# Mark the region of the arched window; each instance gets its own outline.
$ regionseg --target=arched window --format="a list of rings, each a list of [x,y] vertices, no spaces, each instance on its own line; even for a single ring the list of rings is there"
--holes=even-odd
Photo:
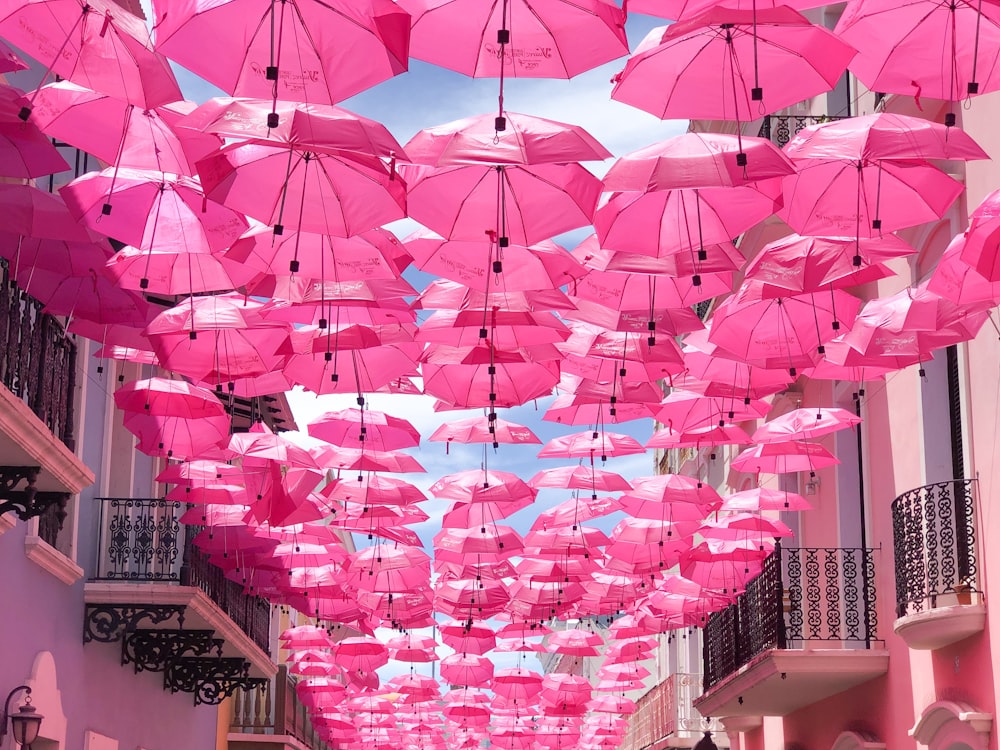
[[[928,706],[909,733],[917,742],[928,747],[928,750],[987,750],[993,719],[991,714],[978,711],[967,704],[951,701],[938,701]]]

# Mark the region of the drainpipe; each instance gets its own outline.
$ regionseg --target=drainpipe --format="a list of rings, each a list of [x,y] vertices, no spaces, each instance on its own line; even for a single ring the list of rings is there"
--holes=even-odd
[[[865,633],[865,648],[871,648],[871,622],[869,606],[871,584],[867,562],[868,551],[867,544],[864,469],[862,427],[863,423],[859,423],[856,428],[857,459],[858,467],[858,480],[860,515],[860,533],[862,580],[862,604],[864,613]],[[861,416],[861,397],[864,392],[862,388],[855,395],[855,414],[860,420]]]

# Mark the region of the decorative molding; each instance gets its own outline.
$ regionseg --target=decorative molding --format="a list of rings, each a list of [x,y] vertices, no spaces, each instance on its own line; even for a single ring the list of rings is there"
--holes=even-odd
[[[244,658],[222,658],[180,657],[169,662],[164,673],[164,688],[174,692],[180,691],[193,693],[195,705],[207,704],[216,705],[226,698],[231,697],[237,688],[253,689],[262,684],[269,682],[268,678],[252,678],[248,676],[250,665]]]
[[[72,585],[84,576],[85,571],[74,561],[57,549],[53,547],[36,535],[28,535],[25,540],[25,555],[30,560],[65,584]]]
[[[984,630],[986,615],[986,604],[980,600],[975,603],[936,607],[899,618],[894,622],[894,632],[904,640],[912,650],[933,650],[965,639]]]
[[[954,701],[936,701],[925,708],[920,717],[909,733],[919,744],[926,745],[932,750],[942,750],[951,746],[952,742],[964,741],[976,750],[987,749],[993,722],[992,714],[978,711],[968,704]]]
[[[221,657],[224,641],[215,637],[214,631],[208,630],[126,630],[122,639],[122,664],[134,664],[135,672],[145,671],[164,672],[171,662],[181,656],[204,656],[214,651],[216,656]]]
[[[58,687],[55,661],[51,652],[41,651],[35,657],[30,676],[25,682],[32,690],[32,703],[44,717],[40,730],[39,739],[52,741],[59,747],[66,747],[67,722],[62,703],[61,692]]]
[[[76,494],[95,482],[94,474],[62,441],[55,437],[49,429],[32,411],[27,404],[6,388],[0,386],[0,433],[9,436],[26,463],[36,464],[45,469],[39,479],[38,489],[42,491],[65,492]]]

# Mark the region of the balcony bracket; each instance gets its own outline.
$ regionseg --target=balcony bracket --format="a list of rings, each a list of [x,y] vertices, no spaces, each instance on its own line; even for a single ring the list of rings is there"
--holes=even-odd
[[[21,521],[25,521],[44,514],[50,506],[68,501],[68,493],[38,491],[35,486],[40,470],[38,466],[0,466],[0,516],[13,510]],[[21,490],[16,489],[23,481],[24,485]]]
[[[213,652],[216,656],[221,657],[224,643],[222,639],[216,638],[213,630],[125,630],[122,640],[122,664],[133,664],[136,673],[143,671],[164,672],[171,662],[182,656],[205,656]]]
[[[241,658],[221,658],[179,657],[168,664],[164,674],[164,688],[174,692],[188,692],[193,694],[195,705],[207,704],[214,705],[231,696],[240,688],[251,689],[269,681],[265,678],[249,678],[249,662]]]
[[[152,625],[162,624],[176,617],[178,628],[182,628],[186,607],[182,605],[128,605],[89,603],[86,606],[83,639],[84,644],[93,641],[104,643],[110,643],[120,641],[125,633],[135,631],[140,623],[145,621]]]

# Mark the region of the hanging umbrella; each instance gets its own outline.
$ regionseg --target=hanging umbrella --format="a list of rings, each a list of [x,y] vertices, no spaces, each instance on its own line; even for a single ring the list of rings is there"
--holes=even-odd
[[[806,499],[797,493],[763,488],[756,488],[731,494],[724,497],[721,511],[745,512],[753,512],[773,510],[780,511],[792,511],[807,510],[812,507]]]
[[[80,224],[60,197],[29,185],[0,183],[0,202],[4,207],[5,215],[3,232],[10,234],[40,239],[51,239],[93,244],[95,236]]]
[[[570,78],[628,53],[628,45],[624,30],[624,16],[621,9],[607,0],[584,0],[578,3],[559,0],[543,3],[529,3],[523,1],[478,3],[465,0],[405,0],[401,4],[413,17],[413,31],[410,54],[415,58],[475,77],[513,77]]]
[[[196,106],[190,102],[176,102],[149,109],[144,109],[121,99],[88,89],[69,81],[60,81],[43,86],[30,97],[33,101],[32,122],[51,137],[69,144],[109,164],[125,167],[189,176],[195,175],[195,162],[222,146],[220,137],[190,130],[177,126]]]
[[[186,0],[181,3],[158,2],[154,8],[156,49],[231,95],[243,97],[267,97],[273,102],[284,100],[329,104],[343,100],[407,70],[410,18],[406,12],[387,0],[377,0],[360,6],[339,1],[331,3],[303,0],[277,5],[266,0]],[[272,129],[280,124],[276,113],[264,121]]]
[[[427,500],[423,492],[413,484],[395,478],[372,474],[364,478],[362,482],[351,482],[345,481],[328,484],[322,491],[323,496],[333,503],[353,503],[366,505],[390,505],[403,506]]]
[[[461,408],[488,407],[492,408],[517,406],[550,393],[559,380],[558,364],[554,362],[539,362],[524,361],[507,363],[462,365],[425,363],[421,369],[424,379],[424,391],[449,405]]]
[[[425,287],[412,304],[413,310],[432,309],[442,309],[463,311],[476,310],[494,310],[512,312],[534,312],[551,311],[556,312],[574,309],[574,305],[558,287],[538,290],[503,290],[503,281],[494,275],[493,282],[488,285],[489,291],[485,292],[451,281],[440,278],[434,280]]]
[[[714,309],[709,341],[743,362],[767,368],[787,368],[792,376],[798,368],[811,366],[825,351],[824,344],[837,336],[841,328],[849,329],[860,309],[860,300],[841,290],[771,299],[763,299],[757,284],[744,284],[738,292]]]
[[[9,0],[0,7],[0,35],[46,66],[45,76],[52,73],[85,87],[119,98],[146,110],[183,99],[180,90],[166,59],[153,50],[145,21],[111,0],[75,0],[68,2],[61,0]],[[20,112],[21,119],[28,120],[31,114],[31,101]]]
[[[883,263],[915,253],[913,247],[892,233],[871,238],[837,237],[809,237],[792,234],[764,246],[746,267],[744,277],[762,285],[762,295],[769,297],[780,297],[821,291],[825,288],[845,288],[875,281],[893,274]]]
[[[538,492],[528,485],[516,475],[508,472],[479,469],[471,469],[443,476],[428,489],[431,494],[439,498],[471,503],[484,502],[516,502],[522,499],[534,500]]]
[[[123,421],[125,428],[139,439],[137,449],[147,455],[179,459],[201,457],[214,453],[221,455],[220,447],[228,439],[230,430],[230,419],[228,414],[224,413],[192,419],[175,416],[159,416],[144,412],[128,412]],[[236,504],[246,504],[246,496],[235,499]],[[204,502],[218,502],[212,499]]]
[[[712,397],[682,389],[674,388],[661,403],[655,416],[657,421],[672,427],[676,430],[685,430],[717,424],[721,426],[727,423],[734,423],[759,419],[765,416],[771,407],[767,402],[758,399],[752,400],[748,405],[743,398]]]
[[[844,409],[836,408],[799,408],[768,421],[754,432],[752,439],[753,443],[770,443],[802,439],[811,440],[830,433],[855,426],[861,422],[861,418]]]
[[[496,166],[480,165],[445,167],[401,165],[399,171],[407,185],[407,208],[410,216],[447,239],[481,241],[492,231],[500,244],[530,245],[590,223],[600,194],[600,181],[581,165],[571,164],[553,164]]]
[[[589,498],[572,498],[563,502],[556,506],[538,514],[532,526],[532,530],[543,528],[554,528],[573,525],[610,514],[622,508],[616,499],[611,497],[598,497],[593,495]]]
[[[812,473],[820,469],[841,463],[838,459],[820,444],[801,441],[791,441],[764,444],[751,447],[743,451],[732,462],[732,468],[738,471],[758,474],[763,473],[776,474],[808,471]]]
[[[222,403],[212,391],[191,384],[184,381],[155,377],[147,379],[131,381],[120,386],[114,393],[115,404],[118,408],[128,412],[146,413],[152,416],[181,417],[188,419],[208,418],[226,414]]]
[[[208,202],[196,179],[148,171],[119,168],[108,168],[99,172],[87,173],[60,189],[60,193],[75,216],[92,229],[143,250],[174,249],[179,252],[221,250],[237,238],[248,226],[242,215],[217,204]]]
[[[809,159],[798,163],[798,174],[783,179],[784,206],[778,212],[779,217],[799,234],[866,238],[939,219],[962,192],[963,184],[923,160],[884,160],[868,162],[837,159],[823,160]]]
[[[454,654],[441,660],[440,665],[441,677],[453,685],[478,686],[486,687],[494,674],[494,666],[491,660],[484,656],[471,654],[467,655],[459,654]]]
[[[677,255],[689,255],[691,272],[682,274],[677,267],[636,269],[641,272],[661,272],[670,275],[687,275],[732,270],[732,265],[723,262],[729,257],[725,248],[731,240],[774,213],[781,206],[780,181],[773,179],[745,186],[661,190],[650,192],[625,191],[609,194],[594,215],[594,224],[601,249],[660,258]]]
[[[639,454],[646,450],[633,438],[623,433],[603,432],[582,432],[555,438],[549,441],[537,454],[539,458],[579,457],[593,459],[596,453],[604,460],[609,457]]]
[[[300,274],[304,278],[320,281],[346,282],[360,280],[393,280],[399,277],[396,260],[407,253],[399,240],[387,230],[380,228],[369,230],[348,238],[305,232],[287,232],[276,237],[269,226],[254,226],[222,252],[225,259],[242,264],[257,272],[277,276]]]
[[[17,116],[21,91],[10,86],[0,86],[0,174],[5,177],[21,179],[30,179],[67,170],[69,166],[52,143],[39,128],[35,122],[25,123]]]
[[[207,198],[271,225],[276,235],[282,235],[285,228],[345,237],[357,234],[403,217],[405,210],[405,184],[375,156],[317,149],[308,144],[278,145],[262,140],[231,143],[218,152],[198,162],[198,168]]]
[[[969,226],[965,234],[965,243],[961,253],[962,260],[975,268],[978,273],[991,282],[1000,281],[1000,191],[993,191],[973,211],[970,217]]]
[[[794,174],[794,167],[785,154],[768,139],[749,137],[743,138],[723,133],[697,133],[689,132],[624,155],[614,163],[605,176],[604,185],[606,191],[635,191],[646,192],[670,189],[743,186],[757,181]]]
[[[645,445],[646,448],[672,449],[692,447],[696,448],[711,447],[722,445],[745,445],[755,441],[740,427],[733,425],[711,425],[680,430],[676,430],[669,427],[657,430]]]
[[[978,270],[983,259],[990,267],[994,261],[987,258],[985,254],[970,253],[972,265],[966,261],[966,249],[970,246],[969,233],[957,235],[951,242],[939,260],[927,284],[927,290],[961,306],[972,307],[993,307],[1000,303],[1000,282],[989,280]],[[983,270],[990,275],[996,275],[992,267]]]
[[[993,4],[962,0],[944,5],[924,0],[906,0],[902,2],[887,2],[883,0],[864,0],[850,3],[838,22],[835,33],[860,51],[849,68],[870,90],[947,101],[959,101],[966,97],[995,90],[1000,86],[1000,77],[991,51],[1000,43],[1000,10]],[[953,113],[948,123],[954,124]]]
[[[856,51],[829,31],[809,22],[804,16],[788,7],[762,8],[742,10],[716,6],[673,25],[653,29],[635,50],[624,70],[616,76],[612,98],[650,112],[662,119],[695,118],[749,121],[833,89]],[[649,85],[656,81],[668,81],[669,85]]]
[[[8,73],[28,69],[28,65],[22,61],[6,43],[0,41],[0,73]]]
[[[325,412],[309,422],[307,426],[308,434],[338,446],[356,448],[370,447],[384,451],[415,447],[420,443],[420,432],[406,419],[375,411],[351,408],[338,411]]]
[[[511,527],[490,523],[483,528],[461,529],[445,529],[434,536],[435,559],[446,561],[461,561],[472,558],[491,561],[502,560],[519,553],[524,546],[520,536]]]
[[[475,417],[467,419],[447,422],[438,427],[427,439],[432,442],[484,443],[506,443],[510,444],[541,443],[540,439],[527,427],[497,418],[483,417]]]

